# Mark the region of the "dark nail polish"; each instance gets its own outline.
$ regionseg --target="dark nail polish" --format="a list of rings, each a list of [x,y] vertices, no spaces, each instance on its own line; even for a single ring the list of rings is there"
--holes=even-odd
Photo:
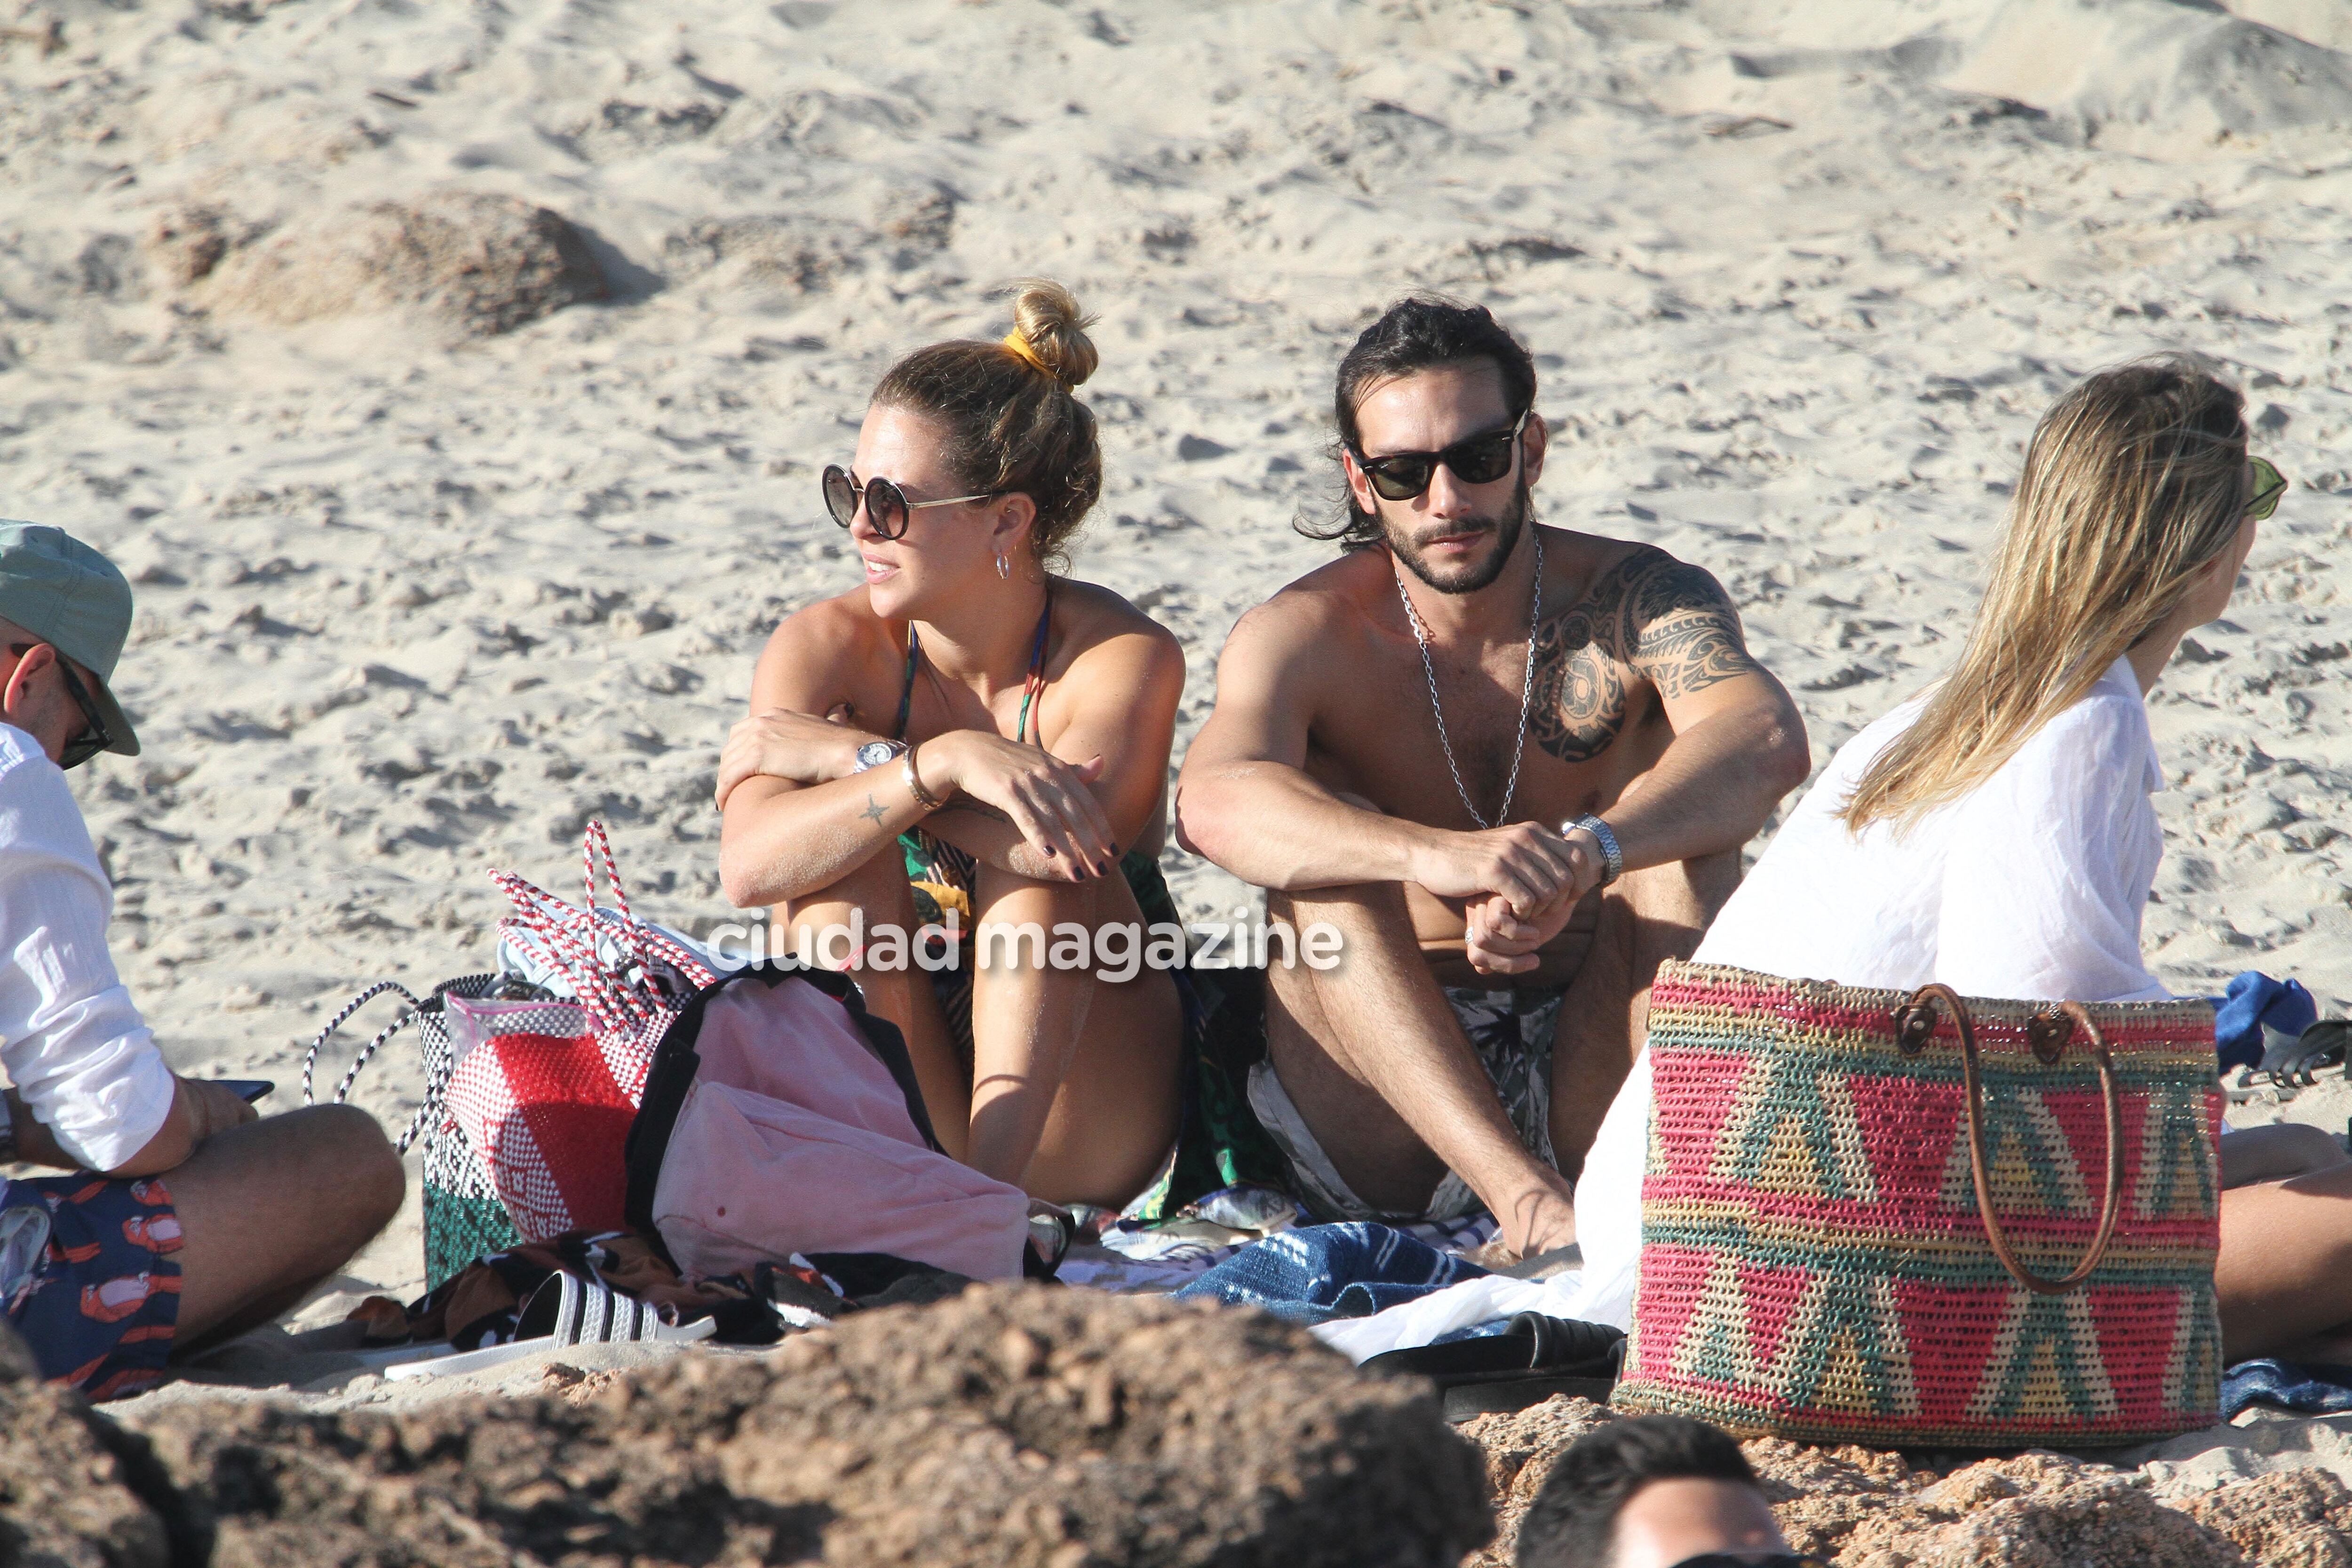
[[[1044,852],[1046,857],[1051,858],[1055,857],[1056,853],[1055,849],[1050,846],[1044,847]]]

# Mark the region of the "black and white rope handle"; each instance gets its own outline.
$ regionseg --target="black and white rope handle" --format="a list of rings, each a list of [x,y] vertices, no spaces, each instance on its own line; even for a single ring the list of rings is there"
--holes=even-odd
[[[327,1041],[352,1016],[378,995],[397,994],[407,1005],[397,1016],[369,1041],[344,1073],[332,1096],[331,1103],[345,1103],[362,1068],[393,1036],[419,1018],[425,1005],[398,982],[383,981],[370,986],[343,1006],[312,1040],[303,1060],[302,1090],[304,1105],[315,1104],[314,1074],[317,1060]],[[398,1151],[404,1153],[423,1129],[430,1114],[438,1107],[446,1087],[447,1072],[446,1064],[428,1085],[424,1100],[395,1144]]]

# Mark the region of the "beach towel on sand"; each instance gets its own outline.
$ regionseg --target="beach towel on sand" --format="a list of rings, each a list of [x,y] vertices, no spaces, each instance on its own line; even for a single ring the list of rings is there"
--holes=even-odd
[[[1441,1250],[1388,1226],[1370,1222],[1349,1222],[1298,1227],[1249,1246],[1174,1293],[1178,1299],[1206,1299],[1256,1307],[1292,1321],[1314,1325],[1339,1318],[1363,1317],[1487,1272],[1464,1257]]]

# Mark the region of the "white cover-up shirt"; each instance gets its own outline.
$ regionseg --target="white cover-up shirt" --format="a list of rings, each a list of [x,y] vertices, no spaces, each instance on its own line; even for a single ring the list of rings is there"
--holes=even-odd
[[[162,1130],[175,1091],[172,1075],[111,963],[106,938],[113,895],[64,774],[29,734],[0,722],[0,1065],[37,1121],[48,1127],[64,1151],[91,1170],[110,1170],[130,1159]]]
[[[1870,763],[1920,715],[1925,697],[1903,704],[1849,740],[1792,813],[1700,942],[1694,961],[1874,988],[1909,989],[1938,980],[1964,995],[2039,1000],[2158,1001],[2169,994],[2147,971],[2139,953],[2140,923],[2163,847],[2151,795],[2164,787],[2138,682],[2127,660],[2118,659],[2084,699],[2046,723],[1990,779],[1902,834],[1882,820],[1856,837],[1836,816]],[[1606,1321],[1629,1327],[1653,1089],[1649,1058],[1643,1052],[1609,1110],[1580,1175],[1575,1202],[1589,1296]]]

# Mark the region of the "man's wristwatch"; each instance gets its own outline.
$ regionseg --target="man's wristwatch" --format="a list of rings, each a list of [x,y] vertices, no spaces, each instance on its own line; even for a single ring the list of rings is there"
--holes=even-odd
[[[859,745],[855,752],[856,764],[853,773],[862,773],[885,765],[908,752],[909,749],[905,741],[886,739],[871,741]]]
[[[1614,833],[1599,816],[1588,814],[1560,825],[1560,831],[1563,837],[1572,831],[1580,830],[1590,833],[1601,846],[1605,864],[1605,872],[1599,885],[1607,886],[1622,875],[1623,864],[1622,850]]]

